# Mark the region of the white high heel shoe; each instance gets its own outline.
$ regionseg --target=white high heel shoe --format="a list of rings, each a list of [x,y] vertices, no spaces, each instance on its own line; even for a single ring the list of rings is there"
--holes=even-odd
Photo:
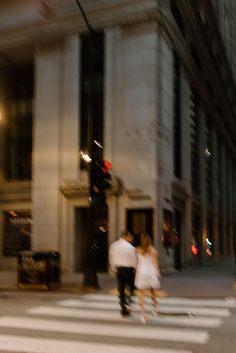
[[[147,318],[143,315],[141,315],[141,322],[144,324],[148,323],[147,322]]]

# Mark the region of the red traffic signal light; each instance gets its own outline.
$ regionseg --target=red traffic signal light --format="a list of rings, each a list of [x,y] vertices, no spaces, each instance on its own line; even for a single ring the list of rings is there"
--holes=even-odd
[[[92,183],[94,187],[99,191],[97,192],[103,192],[111,187],[111,175],[109,171],[113,168],[110,162],[106,160],[95,160],[92,164]]]
[[[105,174],[105,172],[109,172],[112,168],[112,164],[107,160],[103,160],[102,162],[102,166],[101,167],[104,172]]]

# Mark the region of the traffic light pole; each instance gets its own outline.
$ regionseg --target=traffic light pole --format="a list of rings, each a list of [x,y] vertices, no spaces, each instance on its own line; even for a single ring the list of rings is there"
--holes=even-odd
[[[84,267],[83,272],[83,287],[92,287],[96,289],[99,288],[98,280],[96,270],[96,249],[94,239],[94,233],[95,229],[94,222],[94,208],[92,203],[93,187],[93,179],[92,181],[94,158],[93,134],[94,126],[94,116],[93,97],[96,93],[94,90],[95,84],[94,80],[95,78],[93,64],[90,57],[90,67],[89,71],[90,85],[90,108],[88,114],[88,151],[91,161],[88,165],[88,177],[89,181],[88,200],[89,203],[87,215],[87,226],[86,249],[86,254]],[[86,24],[90,34],[92,35],[92,42],[90,52],[91,57],[96,54],[95,32],[89,23],[89,22],[79,1],[75,0],[78,6]]]
[[[88,196],[89,205],[87,213],[87,231],[86,248],[86,252],[85,267],[83,273],[83,286],[86,287],[92,287],[96,289],[100,288],[96,271],[96,248],[94,240],[94,208],[92,204],[93,187],[92,180],[92,161],[89,165],[89,198]]]
[[[87,216],[87,228],[86,251],[86,256],[83,283],[83,287],[88,287],[99,288],[97,275],[96,272],[96,248],[94,238],[95,227],[94,220],[95,209],[93,203],[93,172],[95,157],[93,140],[94,120],[94,109],[93,98],[96,93],[94,90],[94,77],[93,64],[90,64],[90,108],[88,114],[88,151],[91,161],[88,165],[88,177],[89,181],[88,196],[88,203],[89,201]],[[94,55],[93,48],[91,48],[91,55]],[[92,47],[94,44],[94,40],[92,40]]]

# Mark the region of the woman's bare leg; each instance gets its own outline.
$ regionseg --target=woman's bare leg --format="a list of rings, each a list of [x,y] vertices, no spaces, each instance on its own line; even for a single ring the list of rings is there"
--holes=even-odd
[[[152,302],[153,307],[153,311],[152,312],[154,315],[157,314],[158,310],[158,306],[157,297],[158,294],[157,289],[152,289],[150,290]]]
[[[145,289],[139,289],[140,304],[141,318],[142,322],[145,323],[146,321],[145,306],[145,297],[146,293]]]

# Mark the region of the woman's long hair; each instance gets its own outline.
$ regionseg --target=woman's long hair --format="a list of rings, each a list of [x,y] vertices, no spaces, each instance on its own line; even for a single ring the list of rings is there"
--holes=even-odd
[[[146,233],[141,233],[140,238],[140,243],[141,253],[144,254],[148,252],[148,249],[151,244],[151,240],[149,235]]]

